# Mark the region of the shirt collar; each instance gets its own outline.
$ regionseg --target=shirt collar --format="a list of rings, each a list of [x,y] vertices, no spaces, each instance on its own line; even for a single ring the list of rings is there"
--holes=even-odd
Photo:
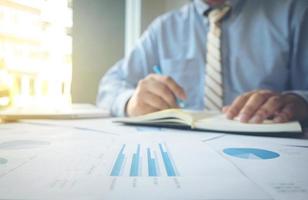
[[[204,16],[204,14],[212,8],[210,5],[203,0],[194,0],[194,3],[198,13],[202,16]],[[236,8],[238,5],[242,0],[227,0],[227,1],[231,6],[233,10],[236,9]]]

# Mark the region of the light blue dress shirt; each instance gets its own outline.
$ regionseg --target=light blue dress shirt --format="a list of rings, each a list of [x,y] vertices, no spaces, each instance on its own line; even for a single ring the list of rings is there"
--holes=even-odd
[[[232,11],[222,20],[222,56],[223,70],[224,104],[229,104],[238,96],[246,92],[258,89],[268,89],[280,92],[294,92],[300,95],[308,102],[308,0],[231,0]],[[139,81],[153,72],[152,67],[156,65],[161,67],[163,74],[170,76],[184,89],[188,96],[186,106],[190,109],[204,109],[204,85],[205,79],[207,33],[209,28],[208,19],[205,13],[211,8],[201,0],[194,0],[186,5],[180,10],[170,12],[156,19],[149,27],[138,41],[129,55],[113,66],[105,75],[100,82],[97,100],[98,106],[109,109],[114,116],[124,116],[126,103],[132,95]]]

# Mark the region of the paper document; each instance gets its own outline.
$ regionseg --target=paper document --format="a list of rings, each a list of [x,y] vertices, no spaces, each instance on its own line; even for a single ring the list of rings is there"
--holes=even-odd
[[[280,145],[273,143],[273,139],[264,138],[258,139],[239,136],[226,136],[220,139],[206,142],[205,145],[209,145],[238,168],[244,175],[257,184],[268,194],[275,199],[283,200],[298,199],[307,199],[308,195],[308,177],[307,173],[308,165],[308,148],[302,148],[294,146]],[[302,142],[308,147],[308,140]]]
[[[50,126],[31,124],[6,124],[0,128],[0,199],[79,199],[89,200],[156,199],[170,200],[174,199],[231,200],[282,200],[286,199],[299,200],[307,200],[308,188],[307,175],[308,149],[293,147],[288,147],[282,144],[273,144],[269,141],[255,141],[253,137],[236,136],[220,134],[203,133],[201,138],[199,134],[185,133],[185,131],[132,126],[123,133],[124,129],[120,126],[104,121],[108,131],[95,131],[84,129],[77,129],[72,126],[58,124]],[[97,124],[97,129],[102,128]],[[76,124],[87,127],[86,125]]]
[[[4,110],[0,110],[0,119],[5,120],[9,120],[32,119],[73,119],[96,118],[109,117],[109,112],[100,108],[95,107],[94,105],[86,104],[73,104],[69,106],[59,107],[38,107],[34,106],[30,107],[16,107],[8,108]]]

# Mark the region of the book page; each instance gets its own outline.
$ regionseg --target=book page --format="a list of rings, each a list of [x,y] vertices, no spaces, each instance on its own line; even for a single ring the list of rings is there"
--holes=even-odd
[[[189,112],[184,112],[180,109],[168,109],[166,110],[160,111],[140,116],[136,117],[122,118],[114,120],[116,122],[126,123],[133,124],[151,124],[155,125],[163,123],[164,124],[169,124],[167,123],[174,124],[174,123],[181,124],[191,126],[194,120],[193,116],[188,113]]]
[[[202,119],[207,118],[218,115],[220,113],[214,112],[194,111],[195,110],[174,109],[169,109],[161,111],[160,111],[140,116],[136,117],[124,118],[117,119],[113,121],[118,122],[134,124],[141,124],[158,125],[162,124],[167,125],[172,125],[176,124],[181,125],[186,125],[192,127],[195,121]]]
[[[211,117],[199,120],[194,123],[194,128],[201,129],[220,131],[233,132],[264,132],[262,133],[269,132],[301,132],[302,130],[300,125],[299,122],[276,123],[269,123],[269,121],[266,122],[262,124],[243,123],[237,120],[232,120],[228,119],[222,114]]]

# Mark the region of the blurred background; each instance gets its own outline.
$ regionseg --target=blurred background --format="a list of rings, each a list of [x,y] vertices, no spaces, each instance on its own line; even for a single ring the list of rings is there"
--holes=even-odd
[[[95,103],[98,84],[100,79],[107,70],[127,53],[140,35],[157,16],[170,10],[179,8],[189,0],[56,0],[0,0],[0,108],[11,106],[50,106],[69,105],[73,103]]]

